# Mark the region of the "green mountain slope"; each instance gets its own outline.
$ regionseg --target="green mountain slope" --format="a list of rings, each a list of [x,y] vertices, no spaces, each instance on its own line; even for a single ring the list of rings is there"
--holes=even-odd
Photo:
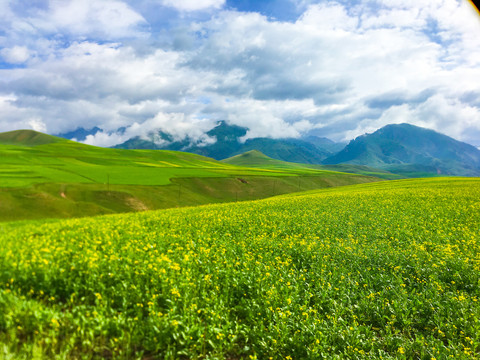
[[[125,150],[94,147],[30,131],[21,131],[0,134],[0,220],[11,220],[33,218],[81,216],[130,211],[135,211],[220,202],[255,199],[302,190],[375,181],[378,178],[299,167],[295,172],[288,168],[275,168],[243,167],[221,162],[195,154],[175,151],[157,150]]]
[[[286,170],[292,173],[307,174],[317,174],[321,172],[327,173],[338,172],[333,169],[323,169],[323,166],[319,165],[303,164],[302,163],[290,162],[274,159],[257,150],[251,150],[242,154],[236,155],[221,161],[224,163],[251,168],[273,169],[281,171],[282,170]]]
[[[458,141],[437,132],[407,124],[387,125],[371,134],[361,136],[352,141],[341,151],[323,161],[324,164],[338,164],[342,163],[366,165],[383,169],[408,176],[419,176],[443,174],[448,175],[458,175],[475,176],[480,175],[480,151],[471,145]]]
[[[325,151],[328,151],[333,154],[337,153],[343,149],[347,144],[348,143],[338,142],[338,143],[331,140],[327,138],[313,135],[308,135],[307,133],[307,135],[301,138],[301,140],[308,142],[316,146],[317,148],[322,149]]]
[[[272,158],[290,162],[313,164],[318,164],[327,157],[332,154],[331,152],[320,148],[311,143],[298,139],[281,139],[259,138],[254,138],[246,141],[238,152],[244,152],[252,150],[257,150]]]
[[[385,179],[401,179],[402,176],[383,170],[360,165],[345,164],[331,165],[325,165],[303,164],[289,162],[273,159],[256,150],[252,150],[221,161],[225,163],[247,167],[251,167],[277,169],[287,169],[293,172],[298,171],[302,172],[311,171],[331,171],[336,172],[358,174]]]
[[[262,167],[266,168],[273,167],[279,167],[287,165],[290,166],[295,165],[290,163],[275,159],[267,156],[261,152],[257,150],[251,150],[242,154],[236,155],[232,157],[222,160],[221,162],[236,165],[250,167]]]

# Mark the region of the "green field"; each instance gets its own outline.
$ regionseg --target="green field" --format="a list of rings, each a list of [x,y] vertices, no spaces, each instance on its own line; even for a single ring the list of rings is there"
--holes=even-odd
[[[228,159],[222,160],[223,163],[253,168],[271,169],[289,171],[290,173],[305,174],[309,173],[313,174],[319,171],[349,173],[370,176],[390,180],[403,178],[402,176],[378,169],[371,168],[367,166],[347,164],[327,165],[304,164],[287,162],[271,158],[256,150],[252,150],[243,154],[234,156]]]
[[[49,218],[64,218],[195,205],[219,202],[226,202],[257,199],[296,191],[316,189],[325,187],[370,182],[380,180],[370,174],[348,174],[333,170],[311,169],[301,165],[278,162],[274,167],[266,161],[261,168],[258,163],[247,166],[239,166],[188,153],[171,151],[109,149],[90,146],[28,130],[0,133],[0,221]]]
[[[436,178],[432,179],[404,180],[340,187],[255,201],[77,219],[0,223],[0,357],[10,359],[360,359],[477,359],[480,355],[480,178]]]
[[[273,170],[249,169],[236,167],[194,154],[171,151],[124,150],[94,147],[30,131],[19,131],[0,134],[0,164],[1,168],[0,179],[1,187],[18,187],[41,183],[69,183],[125,185],[167,185],[172,183],[169,179],[187,177],[219,177],[249,175],[288,176],[288,174]],[[31,137],[24,141],[18,138],[17,133],[21,135],[27,135],[31,132]]]

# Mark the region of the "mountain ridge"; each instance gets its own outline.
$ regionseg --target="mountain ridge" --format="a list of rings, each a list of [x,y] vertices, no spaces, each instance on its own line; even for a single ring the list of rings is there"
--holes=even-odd
[[[248,128],[228,124],[226,121],[219,121],[216,126],[206,133],[207,136],[217,140],[212,144],[198,144],[188,138],[178,141],[173,141],[171,137],[166,133],[162,131],[158,131],[150,134],[148,139],[137,137],[130,139],[123,143],[115,146],[114,148],[172,150],[190,152],[220,160],[252,150],[258,150],[270,157],[280,160],[292,162],[317,164],[335,153],[332,149],[338,149],[339,144],[328,139],[315,136],[311,136],[305,139],[286,138],[276,139],[264,137],[260,137],[243,140],[242,138],[247,134]]]
[[[476,176],[480,175],[480,151],[472,145],[461,142],[438,132],[409,124],[404,123],[400,124],[392,124],[385,126],[370,134],[362,135],[353,140],[340,152],[324,160],[322,164],[356,164],[370,166],[398,173],[415,166],[422,166],[427,172],[448,175],[461,175]]]

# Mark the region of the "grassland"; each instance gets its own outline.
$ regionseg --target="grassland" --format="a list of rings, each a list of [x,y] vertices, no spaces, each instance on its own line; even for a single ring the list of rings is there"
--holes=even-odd
[[[379,180],[371,176],[355,175],[328,170],[301,168],[295,169],[278,166],[250,167],[232,165],[197,155],[173,151],[125,150],[94,147],[31,131],[22,130],[0,134],[0,221],[64,217],[73,217],[213,203],[256,199],[291,192],[333,186],[369,182]]]
[[[18,359],[317,359],[478,359],[480,352],[480,201],[480,179],[436,178],[425,180],[401,180],[335,188],[256,201],[57,221],[35,221],[0,224],[0,356]]]
[[[74,183],[112,185],[167,185],[172,183],[169,179],[187,177],[226,177],[232,175],[264,175],[273,176],[278,175],[287,176],[288,174],[272,171],[257,169],[252,170],[226,165],[214,160],[193,154],[172,151],[124,150],[94,147],[30,131],[20,131],[0,134],[1,167],[0,180],[1,187],[12,187],[27,186],[40,183]]]
[[[349,173],[375,177],[388,180],[401,179],[405,177],[383,170],[375,169],[367,166],[348,164],[326,165],[321,165],[307,164],[287,162],[271,158],[256,150],[252,150],[243,154],[237,155],[221,161],[224,163],[252,168],[257,168],[281,170],[286,170],[292,173],[302,174],[309,173],[314,174],[319,171]]]

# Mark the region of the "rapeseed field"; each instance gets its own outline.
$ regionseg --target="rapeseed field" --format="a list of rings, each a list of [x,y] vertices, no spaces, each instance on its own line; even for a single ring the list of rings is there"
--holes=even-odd
[[[58,221],[6,223],[0,225],[0,357],[15,359],[360,359],[477,359],[480,355],[480,179],[442,179],[393,181],[351,186],[257,201]]]

